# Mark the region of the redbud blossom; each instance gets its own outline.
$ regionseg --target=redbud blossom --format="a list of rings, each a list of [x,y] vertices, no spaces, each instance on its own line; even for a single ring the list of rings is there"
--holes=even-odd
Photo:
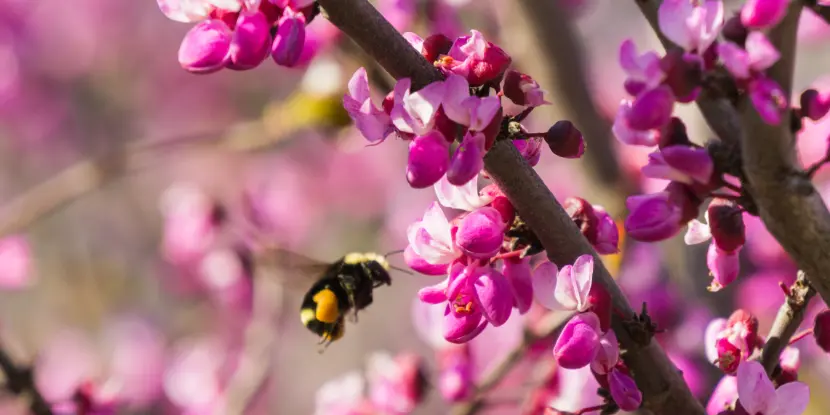
[[[425,391],[425,377],[422,359],[419,355],[411,353],[403,353],[394,357],[384,353],[374,353],[367,361],[366,377],[369,385],[369,398],[376,410],[393,415],[403,415],[411,413],[423,399]]]
[[[372,102],[367,75],[365,68],[361,67],[353,75],[348,84],[348,93],[343,96],[343,105],[352,120],[357,128],[366,139],[371,143],[379,142],[386,138],[394,129],[390,119],[386,112]]]
[[[569,369],[578,369],[589,365],[595,358],[599,352],[600,348],[600,340],[601,336],[599,320],[595,314],[591,312],[576,314],[565,324],[553,350],[554,356],[557,362],[562,368]]]
[[[735,376],[731,375],[724,375],[715,387],[706,406],[707,415],[718,415],[720,414],[734,403],[737,398],[737,380]]]
[[[536,138],[529,138],[524,140],[512,140],[512,142],[522,156],[528,163],[531,166],[535,166],[541,160],[541,155],[542,141]]]
[[[472,180],[461,186],[457,186],[450,183],[446,176],[434,185],[436,197],[441,205],[450,208],[467,211],[469,212],[486,205],[494,201],[495,195],[478,191],[478,181]]]
[[[705,184],[711,180],[714,170],[714,164],[706,149],[684,146],[668,146],[650,154],[648,164],[642,168],[643,175],[647,177],[674,181],[691,185],[695,182]]]
[[[670,238],[680,230],[680,223],[683,213],[682,207],[674,203],[668,190],[658,193],[628,197],[626,201],[627,208],[630,212],[624,223],[626,233],[635,239],[645,242],[654,242]]]
[[[469,90],[469,83],[464,77],[454,74],[450,74],[444,82],[445,94],[441,102],[444,110],[449,119],[467,127],[473,131],[483,131],[490,123],[500,107],[500,101],[498,97],[481,97],[471,96]]]
[[[302,11],[296,11],[290,7],[286,7],[283,11],[279,21],[276,36],[274,39],[271,54],[274,61],[279,65],[288,67],[292,67],[296,65],[300,57],[305,42],[306,32],[306,18]]]
[[[609,214],[600,206],[594,204],[593,209],[598,219],[598,223],[596,237],[595,241],[590,241],[597,252],[601,255],[610,255],[619,253],[619,231],[617,225]]]
[[[601,375],[608,374],[615,367],[619,360],[620,354],[619,345],[616,336],[613,331],[609,330],[603,336],[600,340],[600,348],[596,357],[591,363],[591,370],[596,373]]]
[[[447,266],[455,259],[461,255],[453,240],[450,225],[439,204],[433,202],[424,214],[421,220],[410,225],[407,231],[407,236],[412,253],[430,264]]]
[[[448,53],[452,47],[453,43],[452,39],[451,39],[445,35],[438,33],[439,34],[434,34],[426,38],[423,42],[422,55],[430,62],[434,62],[439,59],[440,56]]]
[[[481,133],[472,133],[468,131],[464,138],[456,150],[449,162],[449,166],[446,175],[449,182],[454,185],[460,186],[473,181],[484,167],[483,157],[485,152],[485,136]]]
[[[626,113],[628,126],[634,130],[645,131],[662,127],[670,122],[675,101],[675,97],[671,89],[667,85],[662,85],[650,90],[646,90],[637,96],[628,112]]]
[[[721,0],[702,0],[698,1],[680,0],[667,0],[662,2],[658,10],[658,21],[660,30],[668,39],[688,52],[696,52],[702,55],[716,39],[724,23],[724,7]]]
[[[625,411],[633,411],[638,409],[642,403],[642,394],[638,388],[634,380],[628,375],[615,368],[610,371],[608,378],[610,392],[612,397],[619,408]]]
[[[590,307],[589,296],[592,287],[593,257],[589,255],[582,255],[571,265],[566,265],[560,270],[551,262],[546,261],[539,264],[534,271],[532,278],[534,296],[537,302],[551,310],[568,310],[582,312],[587,311]]]
[[[166,16],[172,20],[185,23],[190,22],[194,22],[202,20],[208,17],[216,6],[207,1],[193,1],[171,0],[156,0],[160,9]]]
[[[270,23],[263,12],[257,11],[242,11],[237,21],[230,47],[230,60],[228,64],[228,68],[239,70],[250,69],[259,65],[268,55],[271,45]]]
[[[395,127],[402,132],[417,135],[425,135],[431,131],[435,123],[438,110],[445,93],[445,86],[442,81],[434,82],[415,92],[410,92],[411,82],[410,78],[402,78],[396,84],[393,91],[394,105],[390,112],[390,116]]]
[[[13,235],[0,239],[0,288],[5,289],[20,289],[31,285],[35,280],[32,274],[32,257],[31,248],[26,237],[19,235]]]
[[[755,349],[761,347],[763,341],[758,334],[758,320],[748,312],[739,309],[734,312],[728,320],[721,318],[713,320],[707,327],[705,333],[705,348],[707,359],[720,368],[727,374],[732,374],[737,368],[739,363],[747,359]]]
[[[533,296],[532,273],[530,265],[530,258],[509,258],[504,260],[504,266],[502,271],[504,275],[510,283],[512,290],[514,302],[513,304],[520,314],[525,314],[531,307],[533,300]]]
[[[686,103],[694,101],[699,93],[703,75],[703,61],[701,57],[697,55],[684,53],[678,49],[672,49],[661,59],[660,64],[662,69],[666,74],[665,85],[669,86],[677,99],[678,102]]]
[[[624,85],[625,89],[630,95],[635,96],[639,95],[642,91],[650,90],[658,86],[665,79],[665,74],[661,68],[660,61],[660,57],[652,50],[639,55],[634,43],[631,39],[627,39],[620,45],[619,58],[620,65],[627,75]]]
[[[738,276],[740,269],[739,248],[731,252],[720,249],[717,244],[712,243],[709,247],[707,254],[707,265],[713,278],[708,290],[712,292],[717,292],[733,282]]]
[[[502,84],[502,90],[505,97],[519,106],[526,107],[535,107],[550,104],[544,97],[545,91],[541,89],[538,83],[530,76],[514,70],[510,69],[505,74]]]
[[[178,54],[178,60],[182,67],[190,72],[203,74],[215,72],[223,68],[230,59],[230,50],[233,37],[232,30],[221,20],[207,20],[199,23],[189,30],[182,41]]]
[[[572,122],[566,120],[562,120],[554,124],[548,131],[544,138],[553,153],[560,157],[567,158],[577,158],[581,157],[585,150],[585,144],[582,133],[574,126]]]
[[[720,198],[713,198],[707,210],[707,217],[711,231],[715,244],[724,251],[731,252],[741,248],[745,242],[745,227],[741,208],[733,201]]]
[[[469,344],[460,344],[441,348],[437,352],[438,378],[438,389],[444,399],[451,403],[464,401],[470,397],[474,391],[473,373],[474,363],[470,352],[470,348]]]
[[[634,101],[623,99],[616,113],[614,122],[612,127],[612,131],[618,140],[625,144],[632,145],[636,145],[650,147],[657,145],[660,135],[659,131],[655,130],[642,131],[634,128],[630,125],[630,115]]]
[[[807,89],[800,96],[801,113],[806,117],[812,120],[817,121],[825,116],[830,110],[830,93],[820,93],[814,89]]]
[[[718,44],[718,54],[720,58],[727,70],[738,79],[748,79],[753,72],[763,72],[780,59],[780,54],[767,38],[762,32],[750,32],[746,39],[744,49],[736,44],[727,41]]]
[[[736,377],[739,402],[740,406],[749,414],[754,415],[802,415],[808,406],[810,394],[809,388],[806,384],[799,382],[791,382],[780,386],[776,389],[772,382],[768,377],[762,364],[755,361],[746,361],[739,366]]]
[[[749,83],[748,88],[751,102],[756,109],[762,120],[768,124],[775,125],[781,123],[782,112],[787,108],[788,102],[787,98],[781,88],[774,80],[765,77],[761,77],[753,80]]]
[[[563,206],[565,210],[580,230],[581,233],[590,241],[596,240],[599,226],[599,218],[595,212],[593,206],[584,199],[576,197],[569,197],[564,201]]]
[[[512,60],[502,49],[490,42],[486,41],[481,33],[476,30],[471,30],[471,35],[457,38],[447,55],[441,56],[434,64],[446,74],[454,73],[467,79],[471,86],[479,86],[499,78],[510,64]]]
[[[315,397],[315,415],[353,415],[362,414],[361,409],[367,409],[371,410],[371,403],[366,400],[364,396],[365,388],[365,380],[359,371],[352,371],[334,379],[328,381],[321,386],[317,391]]]
[[[818,345],[826,352],[830,352],[830,310],[824,310],[817,315],[814,322],[814,336]]]
[[[741,9],[740,15],[742,24],[747,28],[756,30],[769,28],[774,26],[781,22],[786,14],[789,3],[789,0],[748,0]]]
[[[433,185],[445,175],[449,168],[449,160],[447,157],[449,150],[449,143],[441,133],[433,129],[425,135],[417,137],[409,143],[409,151],[406,172],[406,178],[411,187],[416,188],[425,188]]]
[[[504,238],[504,233],[506,229],[506,225],[502,220],[501,214],[495,209],[491,207],[483,207],[471,212],[464,217],[459,224],[456,236],[456,243],[461,250],[467,255],[473,258],[482,259],[486,259],[495,255],[501,248]]]
[[[431,264],[417,254],[410,244],[404,251],[403,256],[404,256],[404,260],[408,267],[419,273],[427,275],[433,275],[437,276],[446,274],[447,270],[447,264]]]

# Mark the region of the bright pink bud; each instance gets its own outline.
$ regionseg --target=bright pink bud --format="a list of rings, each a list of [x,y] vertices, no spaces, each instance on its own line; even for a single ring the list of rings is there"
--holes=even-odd
[[[774,80],[762,76],[751,81],[748,87],[751,100],[758,113],[764,122],[771,125],[778,125],[781,121],[782,112],[787,108],[788,101],[780,87]]]
[[[709,225],[715,244],[721,249],[728,252],[732,252],[743,246],[745,242],[745,228],[742,211],[738,205],[734,202],[729,200],[718,198],[714,198],[711,202],[707,210],[707,214]]]
[[[830,93],[825,93],[823,94],[814,89],[807,89],[801,94],[800,101],[802,115],[815,121],[817,121],[825,116],[830,110]]]
[[[299,60],[305,41],[306,31],[305,27],[306,21],[305,15],[301,12],[294,11],[290,6],[283,10],[283,14],[278,23],[279,24],[272,48],[271,53],[274,60],[278,65],[288,67],[293,67]]]
[[[581,157],[585,149],[585,144],[582,133],[574,126],[572,122],[565,120],[557,122],[550,128],[545,136],[545,140],[553,153],[560,157],[567,158],[577,158]]]
[[[669,146],[650,154],[648,164],[642,168],[643,175],[651,178],[664,179],[687,184],[700,183],[707,183],[711,180],[714,170],[714,163],[706,149],[683,146]]]
[[[566,211],[585,237],[590,241],[596,241],[598,235],[599,219],[595,212],[593,207],[590,203],[583,199],[578,197],[569,197],[564,201],[563,206]]]
[[[635,382],[630,376],[614,368],[609,375],[609,387],[612,398],[619,408],[625,411],[633,411],[638,409],[642,402],[642,394]]]
[[[553,350],[554,356],[557,362],[562,368],[569,369],[578,369],[589,365],[599,352],[601,335],[599,320],[595,314],[591,312],[576,314],[565,324]]]
[[[447,178],[450,183],[457,186],[461,186],[476,178],[484,166],[483,162],[485,138],[482,133],[472,133],[468,132],[456,150],[450,161],[449,167],[447,171]]]
[[[271,45],[270,25],[265,15],[259,11],[253,12],[242,11],[237,20],[232,42],[230,46],[230,61],[227,66],[232,69],[242,70],[254,68],[260,64],[268,55]]]
[[[200,22],[188,31],[181,44],[178,54],[178,60],[182,67],[190,72],[203,74],[215,72],[223,68],[230,58],[230,51],[233,34],[230,28],[222,21],[213,19]]]
[[[626,232],[633,238],[645,242],[654,242],[670,238],[681,230],[682,208],[671,200],[669,192],[664,191],[659,193],[627,197],[626,204],[630,212],[624,223]]]
[[[407,180],[412,188],[425,188],[431,186],[441,179],[447,171],[449,166],[449,144],[441,133],[434,130],[425,135],[417,137],[410,142],[407,166]]]
[[[814,324],[814,336],[818,345],[826,352],[830,353],[830,310],[824,310],[816,316]]]
[[[710,292],[716,292],[730,284],[737,278],[740,271],[740,261],[738,253],[740,249],[730,252],[725,251],[719,248],[716,243],[711,243],[707,252],[707,265],[713,278],[713,280],[708,288]]]
[[[511,315],[514,302],[513,289],[510,283],[506,277],[492,267],[487,266],[479,269],[479,274],[473,284],[476,295],[477,304],[481,309],[486,320],[495,327],[503,325]]]
[[[725,374],[734,374],[736,371],[742,360],[741,350],[732,343],[728,338],[724,337],[717,340],[715,346],[718,358],[717,359],[717,365]]]
[[[748,0],[741,9],[741,21],[745,27],[756,30],[768,28],[777,25],[783,19],[786,14],[789,3],[789,0]]]
[[[441,348],[437,352],[437,362],[439,371],[438,388],[443,398],[451,403],[464,401],[470,397],[474,391],[473,372],[474,362],[470,353],[470,347],[466,344]]]
[[[522,73],[511,69],[505,72],[502,90],[504,95],[514,103],[520,106],[539,106],[550,103],[544,99],[544,92],[536,81],[528,75]]]
[[[629,127],[635,130],[644,131],[662,127],[667,124],[671,120],[675,99],[674,95],[669,87],[665,85],[662,85],[642,93],[636,98],[631,108],[627,114],[627,120]]]
[[[471,35],[457,38],[447,56],[439,58],[436,65],[446,73],[454,73],[465,77],[472,86],[480,86],[487,82],[496,80],[501,76],[510,64],[512,60],[502,49],[490,42],[486,41],[479,31],[471,30]]]
[[[504,233],[506,226],[499,211],[491,207],[482,207],[468,214],[461,220],[456,236],[456,244],[469,256],[474,258],[483,259],[490,258],[500,251],[504,238]]]
[[[590,241],[597,252],[601,255],[610,255],[619,253],[619,231],[617,225],[608,213],[601,206],[593,206],[595,212],[598,220],[597,235],[595,240]]]
[[[530,258],[511,258],[504,260],[503,274],[510,283],[513,295],[514,306],[521,314],[525,314],[531,307],[533,300],[533,291],[530,262]]]

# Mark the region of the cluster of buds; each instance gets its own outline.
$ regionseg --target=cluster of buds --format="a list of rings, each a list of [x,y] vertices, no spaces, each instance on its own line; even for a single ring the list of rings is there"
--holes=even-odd
[[[712,321],[706,329],[705,339],[706,355],[709,360],[727,374],[734,374],[740,364],[748,359],[755,351],[763,346],[764,341],[758,332],[758,321],[756,317],[744,310],[738,309],[727,319],[720,318]]]
[[[528,133],[520,123],[535,107],[548,104],[538,84],[527,75],[508,69],[511,59],[501,48],[485,40],[480,32],[472,30],[470,35],[460,37],[453,41],[440,33],[424,39],[411,32],[403,34],[411,45],[438,68],[446,78],[413,91],[410,78],[400,79],[379,106],[373,102],[365,69],[361,68],[353,75],[343,100],[344,106],[358,129],[371,144],[378,144],[393,133],[410,144],[406,173],[407,180],[412,188],[427,188],[445,176],[450,183],[457,186],[464,185],[477,177],[484,167],[483,157],[499,137],[511,139],[528,162],[533,166],[539,161],[542,137],[555,153],[563,157],[580,157],[584,149],[582,134],[571,125],[562,124],[546,133]]]
[[[198,22],[186,34],[179,49],[178,58],[183,68],[194,73],[211,73],[226,68],[234,70],[247,70],[257,67],[270,55],[279,66],[293,67],[298,61],[304,46],[306,25],[320,12],[313,0],[157,0],[161,11],[170,19],[181,22]]]

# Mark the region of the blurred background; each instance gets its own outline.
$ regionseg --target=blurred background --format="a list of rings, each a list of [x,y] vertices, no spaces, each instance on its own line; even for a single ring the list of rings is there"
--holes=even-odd
[[[178,45],[191,26],[166,19],[154,1],[59,0],[0,0],[0,229],[6,239],[0,250],[0,345],[21,366],[34,365],[35,380],[47,399],[68,400],[81,388],[102,399],[121,396],[125,413],[184,413],[185,402],[196,406],[233,392],[250,397],[247,414],[312,414],[317,391],[325,382],[353,371],[364,371],[371,353],[412,351],[426,358],[426,368],[435,368],[434,351],[412,322],[417,289],[440,281],[434,277],[393,273],[393,285],[377,290],[374,304],[347,328],[346,336],[320,354],[317,338],[301,325],[298,313],[303,291],[266,282],[251,312],[246,265],[236,253],[237,241],[256,224],[270,241],[326,262],[351,251],[391,252],[406,247],[406,229],[435,199],[432,189],[412,190],[405,181],[406,147],[395,140],[368,148],[340,105],[347,82],[357,67],[366,66],[379,99],[392,83],[322,17],[310,23],[300,66],[288,69],[269,60],[252,71],[192,75],[177,64]],[[424,37],[439,30],[452,38],[477,29],[512,55],[514,66],[538,79],[553,105],[534,112],[527,126],[542,132],[559,119],[572,119],[589,141],[585,158],[569,161],[544,152],[537,170],[559,198],[578,195],[607,208],[621,223],[626,195],[658,189],[664,184],[638,176],[649,151],[620,145],[610,134],[609,127],[624,91],[617,57],[620,41],[632,37],[641,50],[662,48],[633,1],[559,0],[547,26],[513,0],[418,0],[375,0],[379,8],[402,31],[413,31]],[[796,269],[762,226],[748,217],[748,242],[740,279],[722,292],[707,293],[706,245],[686,247],[681,236],[660,244],[641,245],[625,240],[622,255],[609,257],[609,264],[634,305],[647,301],[652,314],[667,331],[659,338],[704,403],[720,376],[703,355],[703,335],[707,322],[742,307],[758,315],[764,335],[784,297],[777,283],[794,281]],[[796,94],[809,85],[830,90],[830,26],[806,11],[800,26]],[[812,386],[811,414],[829,413],[830,360],[809,339],[797,343],[803,362],[799,378]],[[508,325],[487,331],[472,343],[478,377],[521,340],[522,318],[513,317]],[[830,130],[830,118],[819,123],[806,122],[798,143],[805,165],[822,157]],[[177,211],[221,208],[224,221],[220,231],[175,221]],[[692,140],[701,143],[711,136],[694,106],[684,106],[677,112],[686,121]],[[448,413],[448,406],[434,390],[414,414]],[[0,402],[7,413],[26,413],[20,402],[7,395]],[[196,235],[202,245],[191,246],[176,238]],[[826,306],[815,300],[806,321]],[[740,2],[727,2],[727,10],[737,10]],[[403,258],[392,256],[391,263],[403,266]]]

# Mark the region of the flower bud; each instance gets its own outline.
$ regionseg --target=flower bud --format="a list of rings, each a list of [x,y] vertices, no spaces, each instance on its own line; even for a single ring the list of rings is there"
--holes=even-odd
[[[635,382],[629,375],[623,373],[619,370],[614,369],[609,373],[609,387],[611,395],[618,407],[625,411],[633,411],[638,409],[642,402],[642,394]]]
[[[669,86],[662,85],[642,93],[637,97],[632,106],[626,115],[629,127],[635,130],[644,131],[662,127],[667,124],[671,119],[675,98]]]
[[[576,197],[570,197],[564,201],[563,206],[566,211],[588,241],[596,241],[598,236],[599,220],[592,205],[582,198]]]
[[[743,47],[749,32],[741,21],[740,15],[735,15],[726,21],[722,31],[722,33],[725,39],[739,46]]]
[[[610,255],[619,253],[619,231],[617,225],[608,213],[601,206],[593,206],[598,222],[596,239],[591,242],[597,252],[602,255]]]
[[[599,352],[600,344],[600,331],[599,320],[595,314],[591,312],[576,314],[565,324],[553,350],[554,356],[557,362],[562,368],[569,369],[578,369],[589,365]]]
[[[232,42],[230,46],[230,61],[228,65],[229,68],[239,70],[251,69],[259,65],[268,55],[271,45],[270,25],[265,15],[260,12],[241,12],[237,21]]]
[[[456,244],[469,256],[480,259],[492,258],[500,249],[502,245],[506,226],[502,219],[501,214],[495,209],[491,207],[482,207],[468,214],[461,220],[456,236]]]
[[[430,62],[435,62],[440,56],[448,53],[454,42],[446,35],[438,33],[425,38],[422,47],[422,55]]]
[[[505,72],[502,89],[504,96],[511,100],[515,104],[521,106],[539,106],[547,103],[544,98],[544,92],[536,81],[528,75],[522,73],[511,69]]]
[[[814,326],[814,336],[818,345],[826,352],[830,353],[830,310],[825,310],[816,315]]]
[[[821,94],[816,89],[807,89],[800,95],[800,103],[803,116],[809,118],[814,121],[817,121],[825,116],[830,110],[830,93]]]
[[[702,83],[703,77],[703,63],[697,55],[687,54],[679,49],[671,49],[660,62],[661,69],[666,73],[665,85],[669,87],[679,102],[686,103],[693,101],[696,98],[697,92]]]
[[[727,327],[734,332],[739,333],[739,338],[741,342],[745,344],[750,351],[763,346],[763,340],[759,335],[759,321],[757,317],[747,311],[742,309],[738,309],[732,313],[727,321]]]
[[[190,72],[203,74],[215,72],[221,69],[228,61],[233,34],[228,26],[223,21],[213,19],[200,22],[188,31],[181,44],[178,54],[178,60],[182,67]]]
[[[531,307],[533,300],[533,289],[531,275],[530,258],[509,258],[504,260],[503,274],[510,283],[513,295],[513,306],[518,310],[520,314],[525,314]]]
[[[480,133],[472,133],[468,132],[461,143],[456,150],[450,161],[449,167],[447,171],[447,178],[450,183],[457,186],[461,186],[476,178],[483,167],[484,145],[484,135]]]
[[[719,198],[713,198],[707,210],[708,221],[715,244],[721,249],[728,252],[732,252],[742,247],[745,243],[745,228],[742,211],[733,201]]]
[[[406,176],[411,187],[416,188],[425,188],[431,186],[441,179],[447,171],[449,166],[448,151],[449,153],[449,144],[441,133],[434,130],[425,135],[417,137],[410,142]]]
[[[532,139],[520,140],[513,140],[512,142],[522,156],[528,163],[531,166],[535,166],[540,161],[541,155],[541,140],[530,138]]]
[[[289,6],[283,10],[283,14],[278,23],[277,33],[273,43],[271,54],[273,59],[279,66],[292,67],[297,64],[304,46],[306,33],[306,19],[303,13],[294,11]]]
[[[444,399],[451,403],[464,401],[470,397],[474,391],[473,372],[474,363],[470,352],[470,348],[468,344],[454,345],[437,350],[437,364],[439,372],[438,377],[438,389]]]
[[[585,149],[585,144],[582,133],[568,120],[563,120],[557,122],[550,128],[545,136],[545,140],[552,152],[558,156],[565,158],[577,158],[581,157]]]
[[[733,344],[728,338],[724,337],[717,340],[715,346],[718,358],[717,361],[717,365],[725,374],[734,374],[743,359],[742,358],[741,350]]]
[[[789,0],[748,0],[741,9],[741,21],[745,27],[756,30],[768,28],[776,25],[781,22],[786,14],[789,3]]]
[[[664,191],[658,193],[628,197],[626,204],[630,212],[624,223],[626,233],[635,239],[645,242],[654,242],[670,238],[680,231],[683,208],[671,199],[669,191]]]
[[[740,269],[740,261],[738,255],[739,250],[730,252],[720,249],[716,243],[711,243],[707,252],[707,266],[713,279],[708,288],[709,291],[716,292],[720,290],[735,281],[738,276]]]

